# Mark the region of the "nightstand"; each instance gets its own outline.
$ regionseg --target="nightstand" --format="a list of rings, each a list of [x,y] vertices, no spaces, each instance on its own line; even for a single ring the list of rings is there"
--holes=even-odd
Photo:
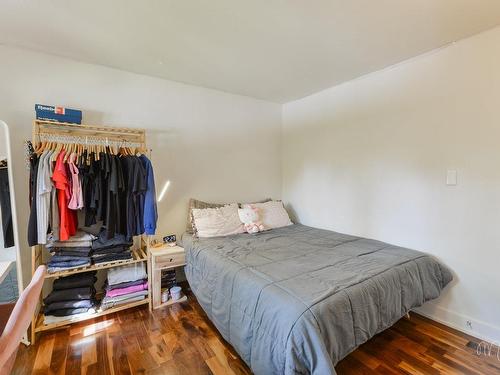
[[[163,244],[158,247],[148,247],[148,253],[150,269],[151,281],[152,308],[154,309],[170,305],[176,303],[187,301],[187,296],[185,295],[178,300],[175,301],[170,298],[167,302],[163,303],[161,301],[161,275],[163,271],[185,266],[185,255],[184,248],[177,246],[170,246]]]

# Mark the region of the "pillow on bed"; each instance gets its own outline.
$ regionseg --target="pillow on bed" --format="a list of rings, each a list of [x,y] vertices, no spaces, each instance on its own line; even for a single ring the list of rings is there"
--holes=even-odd
[[[258,208],[260,214],[260,218],[263,223],[265,229],[271,229],[278,228],[286,226],[293,224],[290,219],[288,214],[285,209],[281,201],[270,201],[263,203],[257,203],[251,204],[251,206]],[[250,206],[250,204],[244,204],[243,208],[251,207]]]
[[[217,208],[193,209],[191,210],[194,224],[195,232],[198,237],[214,237],[225,236],[244,232],[244,228],[239,218],[238,211],[239,205],[234,203]]]
[[[187,222],[186,227],[186,232],[191,234],[195,233],[194,223],[192,217],[192,209],[220,208],[228,204],[226,203],[209,203],[191,198],[189,201],[188,210]],[[267,198],[256,202],[254,203],[264,203],[272,200],[271,198]],[[239,206],[243,206],[240,203]]]
[[[209,203],[194,199],[191,198],[189,201],[188,215],[186,228],[186,232],[189,233],[194,233],[194,224],[192,214],[192,209],[196,209],[217,208],[222,207],[227,204],[221,203],[223,204],[215,203]]]

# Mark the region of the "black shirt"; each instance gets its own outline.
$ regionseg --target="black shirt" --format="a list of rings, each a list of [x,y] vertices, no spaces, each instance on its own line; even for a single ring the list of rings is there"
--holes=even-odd
[[[2,220],[2,224],[4,243],[4,247],[6,248],[14,246],[13,227],[11,207],[10,194],[8,174],[8,167],[4,167],[0,169],[0,203]]]
[[[32,153],[30,157],[30,191],[29,198],[30,210],[30,214],[28,224],[28,242],[29,246],[34,246],[38,244],[37,221],[36,193],[37,191],[37,175],[39,159],[35,153]]]

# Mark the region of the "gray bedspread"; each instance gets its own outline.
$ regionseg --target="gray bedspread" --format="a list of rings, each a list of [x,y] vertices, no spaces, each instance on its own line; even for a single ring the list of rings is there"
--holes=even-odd
[[[452,279],[450,271],[430,256],[420,252],[390,245],[385,243],[296,224],[254,235],[243,234],[220,238],[195,238],[184,234],[182,241],[186,251],[186,275],[190,285],[200,304],[222,335],[234,348],[257,375],[287,374],[313,374],[322,375],[335,374],[334,366],[350,352],[379,332],[391,326],[411,309],[439,296],[440,292]]]

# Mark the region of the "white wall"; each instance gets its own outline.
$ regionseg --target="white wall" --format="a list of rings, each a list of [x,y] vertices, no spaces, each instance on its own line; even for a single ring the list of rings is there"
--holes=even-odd
[[[148,145],[153,149],[152,158],[155,169],[157,194],[167,180],[171,181],[170,188],[159,206],[159,233],[182,233],[185,226],[188,198],[195,197],[211,201],[231,201],[260,199],[270,196],[279,198],[281,193],[280,155],[281,106],[263,101],[130,73],[95,65],[86,64],[20,49],[0,46],[0,118],[7,122],[11,130],[14,174],[21,247],[23,262],[24,280],[29,281],[31,257],[26,238],[26,225],[28,218],[28,171],[25,167],[23,141],[30,138],[35,103],[52,104],[83,109],[85,123],[147,128]]]
[[[498,28],[396,66],[361,78],[285,105],[283,111],[283,197],[302,223],[368,237],[432,253],[453,270],[456,279],[437,302],[426,305],[423,312],[460,329],[466,329],[466,320],[471,320],[474,335],[500,341],[500,49],[500,29]],[[446,169],[458,169],[458,186],[445,186]]]

